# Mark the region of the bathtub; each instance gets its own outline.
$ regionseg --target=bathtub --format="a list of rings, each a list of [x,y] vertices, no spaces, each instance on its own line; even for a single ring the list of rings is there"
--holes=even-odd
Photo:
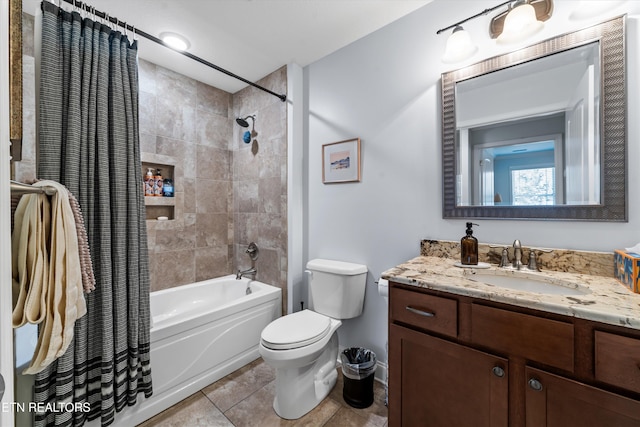
[[[142,394],[138,395],[138,405],[126,408],[115,416],[115,426],[134,426],[148,419],[259,357],[258,348],[262,329],[273,320],[281,315],[281,292],[279,288],[245,278],[236,281],[235,274],[150,293],[152,323],[150,335],[153,394],[148,400]],[[91,427],[101,425],[98,419],[84,425]],[[247,285],[252,290],[250,294],[246,294]]]

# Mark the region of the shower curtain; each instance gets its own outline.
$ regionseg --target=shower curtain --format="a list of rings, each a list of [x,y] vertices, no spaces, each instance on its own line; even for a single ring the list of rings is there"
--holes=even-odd
[[[88,313],[76,323],[73,343],[65,354],[47,369],[36,376],[34,399],[44,411],[35,413],[36,426],[54,425],[81,426],[87,420],[100,418],[103,426],[112,424],[117,412],[136,403],[139,392],[148,397],[152,394],[149,353],[150,349],[149,276],[144,201],[139,145],[137,44],[109,27],[80,16],[77,12],[69,13],[46,1],[42,5],[42,33],[38,138],[38,177],[63,183],[79,201],[87,230],[97,288],[86,296]]]

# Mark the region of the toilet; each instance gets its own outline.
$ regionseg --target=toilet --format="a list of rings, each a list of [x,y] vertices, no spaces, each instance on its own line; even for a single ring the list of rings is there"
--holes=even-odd
[[[259,352],[265,362],[276,369],[276,394],[273,405],[274,410],[281,418],[290,419],[300,418],[319,404],[330,392],[335,385],[337,378],[338,336],[336,332],[341,324],[341,319],[347,319],[359,316],[362,312],[364,301],[367,267],[364,265],[332,260],[315,259],[308,262],[306,267],[309,278],[309,304],[310,308],[278,318],[265,327],[261,334]]]

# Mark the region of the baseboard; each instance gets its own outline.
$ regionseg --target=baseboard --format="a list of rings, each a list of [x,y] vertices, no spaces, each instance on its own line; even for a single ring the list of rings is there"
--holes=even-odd
[[[385,385],[387,385],[387,364],[383,362],[377,361],[377,363],[375,375],[375,380],[380,382]]]

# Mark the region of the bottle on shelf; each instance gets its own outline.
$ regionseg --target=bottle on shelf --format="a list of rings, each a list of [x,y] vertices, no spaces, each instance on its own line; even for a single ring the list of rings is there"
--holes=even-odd
[[[174,185],[173,180],[169,178],[165,178],[163,182],[163,196],[166,197],[174,197]]]
[[[156,170],[156,174],[154,177],[155,182],[154,189],[154,196],[161,197],[163,196],[163,178],[161,174],[161,170],[159,168]]]
[[[147,196],[154,196],[155,178],[153,168],[148,168],[148,169],[144,177],[144,195]]]

